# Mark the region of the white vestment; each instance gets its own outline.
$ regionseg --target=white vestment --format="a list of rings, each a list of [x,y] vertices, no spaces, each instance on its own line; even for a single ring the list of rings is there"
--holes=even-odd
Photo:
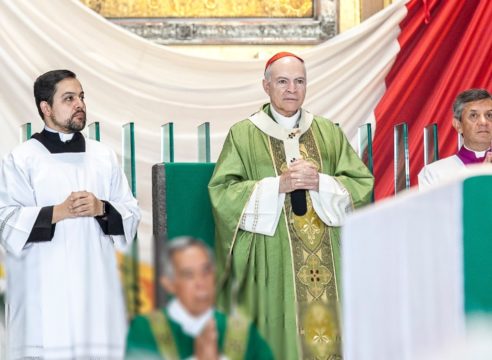
[[[418,180],[419,188],[421,189],[438,184],[453,180],[466,171],[467,168],[457,155],[452,155],[452,156],[439,160],[425,166],[421,170],[418,175]]]
[[[16,148],[3,160],[0,170],[0,241],[7,251],[7,323],[9,360],[27,357],[46,359],[110,359],[123,357],[126,332],[126,321],[123,297],[116,261],[114,246],[124,246],[133,240],[140,218],[140,212],[116,157],[115,153],[103,144],[86,139],[86,151],[77,153],[51,153],[37,140],[31,139]],[[54,235],[50,241],[26,242],[42,207],[51,206],[62,203],[72,191],[90,191],[99,199],[109,201],[121,216],[125,235],[105,235],[94,217],[81,217],[62,220],[56,224]]]

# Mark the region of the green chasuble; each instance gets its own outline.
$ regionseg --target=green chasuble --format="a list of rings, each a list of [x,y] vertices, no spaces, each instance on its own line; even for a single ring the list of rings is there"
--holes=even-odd
[[[219,307],[227,312],[236,306],[251,318],[272,349],[276,359],[341,359],[341,342],[338,315],[340,272],[340,228],[326,226],[315,213],[308,191],[306,195],[308,211],[304,216],[297,216],[292,212],[290,196],[286,196],[280,220],[273,236],[244,231],[239,228],[242,215],[258,181],[264,178],[278,176],[287,169],[286,148],[292,154],[291,134],[282,139],[267,135],[256,120],[259,116],[265,124],[273,121],[268,103],[259,112],[231,127],[209,184],[209,188],[216,229],[216,241],[217,273],[219,277]],[[349,192],[353,208],[369,203],[373,186],[373,176],[359,158],[340,129],[330,121],[302,110],[297,134],[301,134],[294,144],[302,157],[316,165],[319,172],[331,176]]]
[[[187,359],[193,356],[194,338],[184,333],[180,325],[171,319],[165,309],[155,311],[147,315],[138,316],[132,321],[127,339],[126,359],[139,360],[168,360]],[[218,335],[218,348],[220,353],[231,360],[270,360],[274,358],[268,345],[261,337],[251,322],[242,317],[228,317],[215,310],[214,314]]]

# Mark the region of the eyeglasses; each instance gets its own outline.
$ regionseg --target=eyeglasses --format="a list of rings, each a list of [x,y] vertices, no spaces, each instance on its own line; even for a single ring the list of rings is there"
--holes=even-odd
[[[297,78],[291,81],[291,80],[284,78],[279,78],[274,81],[275,86],[278,88],[283,89],[287,89],[292,81],[293,84],[295,89],[304,88],[305,88],[306,84],[306,80],[303,78]]]

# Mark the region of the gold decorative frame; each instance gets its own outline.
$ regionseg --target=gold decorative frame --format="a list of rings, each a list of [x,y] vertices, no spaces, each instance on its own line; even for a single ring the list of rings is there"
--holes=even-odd
[[[337,21],[336,0],[312,0],[312,17],[286,17],[264,18],[260,17],[252,18],[225,17],[215,18],[180,18],[176,17],[168,18],[156,18],[152,17],[140,18],[107,18],[112,22],[142,37],[157,43],[167,45],[176,44],[317,44],[334,36],[337,32]]]

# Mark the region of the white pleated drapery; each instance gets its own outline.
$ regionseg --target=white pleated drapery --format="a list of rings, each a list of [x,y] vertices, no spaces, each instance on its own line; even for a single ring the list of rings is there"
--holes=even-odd
[[[201,58],[182,54],[176,50],[151,43],[116,26],[75,0],[1,0],[0,8],[0,153],[2,157],[19,142],[19,126],[26,122],[33,122],[33,132],[39,131],[43,124],[37,113],[32,92],[33,82],[38,75],[52,69],[67,68],[76,73],[85,90],[89,122],[99,121],[101,125],[101,140],[121,153],[121,126],[128,122],[135,122],[137,167],[137,196],[144,213],[138,236],[143,244],[141,254],[144,260],[150,261],[151,207],[151,166],[160,161],[160,125],[171,121],[175,125],[175,161],[197,161],[197,126],[206,121],[211,122],[212,162],[218,156],[229,126],[258,110],[260,105],[268,100],[261,86],[264,60],[226,61]],[[314,113],[323,115],[339,123],[354,146],[358,127],[367,122],[374,123],[373,111],[385,90],[384,79],[398,52],[399,22],[407,15],[403,0],[390,6],[355,28],[300,54],[305,60],[308,74],[308,87],[305,107]]]

